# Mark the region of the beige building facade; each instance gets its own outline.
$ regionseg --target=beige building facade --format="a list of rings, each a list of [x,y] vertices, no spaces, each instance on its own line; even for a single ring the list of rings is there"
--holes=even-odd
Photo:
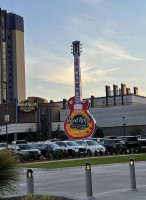
[[[18,99],[19,102],[25,99],[26,99],[25,90],[25,74],[24,43],[24,22],[22,17],[17,15],[13,13],[9,13],[8,14],[6,10],[0,10],[0,103],[14,103],[15,99]]]

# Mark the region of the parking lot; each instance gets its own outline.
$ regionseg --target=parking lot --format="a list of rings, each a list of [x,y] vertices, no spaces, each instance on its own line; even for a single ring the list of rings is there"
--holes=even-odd
[[[136,180],[136,184],[138,190],[134,191],[130,189],[129,165],[129,163],[115,164],[105,165],[91,166],[92,173],[92,177],[93,195],[95,199],[106,200],[122,200],[124,199],[135,200],[139,199],[142,200],[146,199],[146,162],[135,162]],[[75,168],[53,169],[49,170],[41,169],[33,169],[34,173],[34,189],[36,194],[50,194],[56,196],[63,196],[70,197],[77,200],[81,200],[86,199],[85,175],[85,167],[73,167]],[[17,195],[23,195],[27,193],[26,176],[26,169],[23,169],[21,179],[17,185],[18,191]]]

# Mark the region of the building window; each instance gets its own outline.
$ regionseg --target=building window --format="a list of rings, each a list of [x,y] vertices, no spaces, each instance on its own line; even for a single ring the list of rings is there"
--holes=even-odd
[[[109,104],[113,104],[113,100],[109,100]]]
[[[125,98],[125,102],[128,102],[128,98]]]
[[[117,103],[121,103],[121,100],[119,99],[117,99]]]
[[[102,101],[103,106],[105,103],[105,101]]]

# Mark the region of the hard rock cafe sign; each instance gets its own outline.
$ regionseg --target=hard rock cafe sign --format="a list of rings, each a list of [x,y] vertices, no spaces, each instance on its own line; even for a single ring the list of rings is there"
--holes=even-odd
[[[33,102],[29,100],[25,100],[20,102],[19,102],[17,106],[20,107],[20,110],[25,112],[29,112],[35,110],[37,106],[37,103],[35,102]]]
[[[80,62],[80,42],[78,41],[74,41],[72,46],[73,48],[74,62],[74,67],[75,87],[75,97],[71,97],[68,101],[68,106],[70,110],[70,112],[66,119],[64,123],[64,129],[67,136],[72,139],[79,139],[88,138],[92,136],[94,134],[96,126],[96,122],[92,115],[90,113],[88,109],[89,107],[89,102],[87,99],[84,103],[82,100],[81,81]]]

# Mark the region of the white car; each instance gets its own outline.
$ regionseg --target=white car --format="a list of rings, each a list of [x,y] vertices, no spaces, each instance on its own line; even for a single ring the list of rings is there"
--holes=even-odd
[[[76,140],[76,144],[77,142],[78,144],[86,147],[87,153],[88,155],[90,151],[93,155],[94,154],[96,150],[98,152],[102,151],[100,152],[105,153],[105,149],[106,150],[104,146],[100,145],[100,144],[93,140]]]
[[[6,143],[0,143],[0,150],[5,150],[6,148]]]
[[[69,153],[69,155],[72,155],[72,151],[74,151],[76,153],[80,152],[79,151],[79,146],[76,142],[72,141],[56,141],[58,142],[54,142],[62,149],[65,153],[65,151]]]

